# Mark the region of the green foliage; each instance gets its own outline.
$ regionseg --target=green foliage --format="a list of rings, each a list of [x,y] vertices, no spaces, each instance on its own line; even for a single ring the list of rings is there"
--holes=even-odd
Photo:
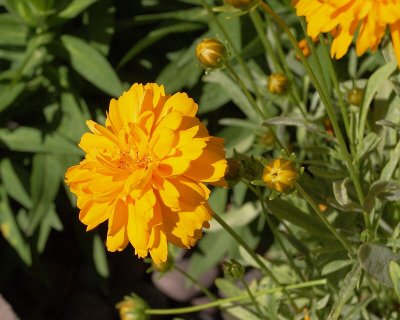
[[[92,118],[102,122],[109,99],[117,97],[133,82],[157,82],[164,85],[167,92],[186,91],[199,105],[199,116],[206,123],[211,134],[224,138],[226,155],[238,161],[240,169],[237,183],[229,189],[214,188],[209,200],[210,206],[249,247],[242,246],[214,219],[190,255],[188,274],[196,279],[225,260],[235,259],[246,268],[244,284],[230,279],[215,278],[215,286],[226,299],[245,295],[243,300],[223,303],[219,311],[234,319],[308,319],[379,319],[397,319],[400,294],[399,240],[400,198],[399,142],[400,122],[399,71],[390,48],[385,47],[358,58],[353,46],[342,60],[332,62],[328,51],[332,38],[321,34],[318,44],[310,42],[312,54],[306,59],[309,69],[298,59],[290,38],[271,17],[259,8],[249,13],[235,11],[222,6],[222,1],[203,0],[137,1],[132,4],[106,0],[0,0],[0,227],[2,236],[29,271],[39,266],[53,232],[65,232],[65,214],[74,216],[73,236],[77,237],[83,255],[94,264],[94,269],[103,279],[111,275],[103,236],[81,237],[75,200],[64,186],[64,172],[82,159],[83,153],[77,146],[83,133],[87,131],[85,121]],[[293,193],[282,195],[268,191],[262,179],[263,164],[259,159],[271,160],[293,152],[302,174]],[[195,46],[205,38],[215,38],[224,43],[229,53],[228,65],[218,71],[204,71],[194,57]],[[282,18],[297,42],[304,37],[301,24],[288,1],[266,1]],[[289,78],[288,92],[283,95],[273,95],[267,89],[268,76],[277,70]],[[364,91],[361,107],[350,106],[345,93],[354,86]],[[324,284],[285,291],[281,287],[305,284],[322,279]],[[251,295],[268,289],[275,290],[251,299]],[[178,260],[184,253],[180,248],[173,252]],[[12,256],[6,251],[5,261]]]

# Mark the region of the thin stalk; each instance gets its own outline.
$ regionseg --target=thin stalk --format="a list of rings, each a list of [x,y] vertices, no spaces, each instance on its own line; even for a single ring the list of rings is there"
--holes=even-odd
[[[329,98],[323,88],[318,81],[310,65],[304,55],[292,33],[285,23],[266,3],[262,1],[261,4],[262,9],[272,16],[276,23],[282,28],[289,38],[296,52],[299,56],[307,72],[312,80],[314,85],[318,92],[325,107],[332,124],[339,146],[342,155],[347,165],[348,171],[355,187],[360,204],[363,205],[364,201],[364,196],[359,179],[358,175],[354,167],[351,156],[348,151],[342,134],[331,103]],[[370,224],[366,222],[367,229]]]
[[[230,65],[229,63],[225,63],[224,65],[233,78],[236,80],[242,89],[248,100],[252,106],[255,111],[263,118],[261,119],[266,119],[266,117],[264,113],[260,107],[258,105],[256,101],[243,82],[239,76],[236,72]]]
[[[331,232],[339,242],[340,242],[350,255],[352,255],[352,249],[345,238],[342,237],[335,229],[326,218],[320,210],[318,206],[314,201],[300,185],[296,181],[296,188],[298,191],[307,202],[312,208],[325,225]]]
[[[351,130],[349,121],[348,112],[348,107],[345,103],[343,97],[339,84],[336,71],[334,69],[333,64],[323,37],[321,34],[319,38],[320,40],[320,44],[323,49],[323,54],[327,57],[328,65],[328,71],[331,77],[338,100],[341,113],[347,136],[349,138],[351,151],[354,153],[354,137]]]
[[[304,105],[300,99],[295,84],[293,76],[291,72],[287,66],[286,61],[282,55],[282,49],[280,46],[280,39],[277,39],[278,49],[278,58],[276,55],[269,40],[264,31],[263,27],[263,22],[258,11],[254,11],[249,13],[258,36],[261,41],[264,48],[266,52],[271,59],[274,67],[277,71],[285,74],[289,78],[290,82],[289,90],[289,94],[294,103],[299,106],[301,112],[306,120],[307,118],[307,113]],[[276,37],[276,33],[274,33],[275,38]]]
[[[263,28],[263,23],[258,11],[255,10],[249,13],[249,14],[255,28],[258,36],[266,52],[266,56],[270,57],[272,61],[273,65],[276,70],[277,71],[283,73],[283,68],[280,63],[276,56],[272,47],[268,40],[267,36]]]
[[[217,214],[214,214],[213,218],[235,239],[239,245],[241,245],[246,251],[254,260],[259,266],[264,273],[270,277],[273,282],[277,285],[281,284],[275,276],[263,262],[258,256],[248,245],[223,219]]]
[[[207,3],[205,0],[200,0],[203,6],[207,11],[208,13],[211,18],[221,31],[228,42],[232,51],[234,56],[242,67],[247,76],[254,91],[258,97],[261,97],[261,95],[251,73],[249,68],[241,56],[240,52],[238,50],[235,46],[231,38],[224,27],[215,15],[212,9]]]
[[[249,298],[248,293],[241,295],[237,296],[218,300],[208,303],[195,306],[179,308],[163,309],[148,309],[143,312],[148,315],[162,315],[181,314],[197,312],[203,310],[211,308],[220,306],[225,304],[239,301],[248,300]],[[283,292],[311,287],[324,285],[328,284],[326,279],[319,279],[315,280],[298,284],[291,285],[285,286],[281,286],[274,288],[270,289],[266,289],[254,292],[253,295],[254,297],[282,292]]]
[[[276,227],[271,220],[263,197],[259,189],[260,188],[256,188],[252,185],[246,182],[245,182],[248,186],[248,187],[258,198],[261,204],[263,214],[265,217],[268,225],[279,245],[282,249],[289,263],[298,276],[300,280],[305,281],[307,280],[305,278],[299,269],[295,264],[292,257],[288,251],[282,240],[281,236],[279,232]]]
[[[241,282],[245,288],[251,300],[257,311],[257,313],[261,320],[263,318],[263,314],[258,304],[247,283],[244,279],[241,279]]]
[[[189,274],[184,270],[175,265],[174,264],[174,269],[180,273],[193,283],[193,285],[194,285],[200,289],[209,299],[213,300],[217,300],[219,298],[212,293],[205,287]]]

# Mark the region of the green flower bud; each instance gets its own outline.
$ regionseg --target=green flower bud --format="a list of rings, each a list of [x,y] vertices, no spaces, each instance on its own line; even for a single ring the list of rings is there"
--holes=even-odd
[[[239,262],[234,259],[233,259],[229,262],[224,262],[224,273],[225,277],[235,280],[238,280],[243,279],[245,269]]]
[[[358,107],[361,106],[362,101],[364,92],[365,91],[361,89],[356,87],[347,92],[347,97],[348,101],[350,104]]]

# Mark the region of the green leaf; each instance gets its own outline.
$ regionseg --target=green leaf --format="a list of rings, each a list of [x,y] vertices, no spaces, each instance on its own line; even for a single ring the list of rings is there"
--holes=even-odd
[[[358,258],[362,266],[365,270],[368,273],[381,283],[386,286],[393,287],[389,272],[389,265],[391,261],[400,262],[400,254],[396,254],[386,247],[381,245],[368,243],[361,245],[358,251]]]
[[[202,114],[216,110],[230,101],[230,98],[225,91],[220,89],[220,87],[210,83],[205,83],[202,89],[202,94],[199,101],[199,114]]]
[[[83,155],[82,151],[79,150],[77,146],[56,132],[45,134],[38,129],[27,127],[20,127],[14,130],[4,129],[0,129],[0,142],[6,146],[11,150],[16,151],[37,153],[38,152],[46,152],[58,154],[64,154]]]
[[[400,302],[400,265],[394,261],[391,261],[389,265],[389,271],[391,280],[397,297]]]
[[[239,208],[233,208],[229,210],[224,214],[220,214],[224,221],[232,227],[237,227],[244,226],[248,224],[252,221],[259,215],[260,211],[260,207],[256,207],[253,203],[247,201],[244,205]],[[220,224],[219,224],[213,219],[210,223],[210,228],[207,232],[214,232],[219,231],[223,229]]]
[[[387,64],[383,66],[374,72],[369,79],[366,88],[362,105],[360,109],[360,121],[358,131],[358,140],[361,141],[363,140],[365,125],[366,120],[369,108],[374,96],[378,90],[385,80],[389,78],[389,77],[397,68],[397,64],[394,60],[393,62]]]
[[[279,199],[275,199],[267,202],[268,210],[279,219],[288,221],[312,234],[325,238],[332,238],[331,234],[325,226],[317,218],[306,213],[301,210],[292,204],[286,201]]]
[[[16,17],[10,14],[4,13],[0,15],[0,42],[1,46],[24,46],[27,40],[28,28]]]
[[[394,172],[395,171],[400,158],[400,141],[399,141],[390,157],[389,161],[386,164],[381,173],[381,175],[380,179],[383,180],[388,181],[392,176]]]
[[[190,88],[196,85],[200,77],[203,72],[202,68],[198,67],[194,62],[194,50],[191,46],[189,49],[185,50],[178,51],[168,55],[171,61],[158,75],[156,81],[158,83],[164,84],[167,92],[175,92],[180,90],[184,87]]]
[[[7,196],[4,189],[0,185],[0,230],[3,236],[17,252],[20,257],[27,265],[31,265],[32,262],[30,248],[28,242],[26,242],[19,228],[14,215],[10,208]]]
[[[228,303],[221,306],[224,308],[226,313],[233,315],[236,319],[247,320],[256,320],[261,319],[246,308],[241,306],[237,304]],[[215,281],[216,287],[227,297],[232,297],[237,296],[244,293],[242,291],[229,281],[218,277]]]
[[[337,271],[342,269],[354,263],[354,261],[352,260],[336,260],[328,263],[322,268],[321,275],[323,275],[323,276]]]
[[[93,259],[96,270],[101,277],[106,278],[109,276],[109,271],[107,259],[103,242],[98,234],[95,234],[93,240]]]
[[[54,229],[60,231],[64,228],[55,210],[55,206],[56,205],[52,204],[49,209],[49,212],[45,214],[46,218],[41,221],[39,230],[39,234],[37,244],[37,249],[39,253],[42,253],[45,248],[47,241],[49,235],[52,229]]]
[[[51,207],[56,196],[61,182],[62,172],[60,165],[56,157],[48,154],[36,154],[33,159],[31,181],[31,191],[33,206],[29,216],[29,223],[28,228],[26,231],[28,235],[32,235],[42,220],[47,218],[47,214],[51,211]]]
[[[124,56],[118,64],[118,69],[122,68],[123,66],[131,60],[138,54],[145,49],[151,45],[157,42],[161,39],[173,33],[185,33],[190,31],[197,30],[203,27],[203,25],[197,23],[185,22],[181,22],[183,23],[178,23],[153,30],[145,37],[137,42]],[[194,49],[193,51],[192,51],[194,56]]]
[[[61,35],[61,41],[68,52],[71,64],[75,71],[87,80],[100,89],[114,97],[118,97],[123,91],[122,85],[117,75],[110,64],[102,54],[81,39],[70,35]]]
[[[326,137],[327,138],[332,139],[332,137],[326,134],[326,132],[322,130],[316,125],[305,120],[300,118],[294,118],[282,116],[277,116],[279,117],[268,118],[270,119],[264,121],[265,126],[266,125],[283,126],[294,126],[303,127],[307,129],[308,131],[313,132]]]
[[[351,271],[347,274],[341,285],[340,291],[335,303],[328,316],[327,320],[334,320],[338,319],[341,313],[342,309],[345,304],[354,294],[354,290],[359,280],[361,273],[362,268],[358,262],[353,267]]]
[[[314,175],[318,177],[330,180],[344,179],[342,178],[348,177],[346,173],[333,168],[328,168],[326,169],[318,166],[312,165],[307,167],[307,170],[311,172]]]
[[[396,182],[392,181],[378,180],[371,185],[364,203],[364,209],[367,213],[371,212],[375,204],[375,200],[378,196],[381,200],[394,201],[400,200],[400,185]]]
[[[243,92],[239,86],[222,71],[213,71],[203,77],[203,80],[210,83],[217,84],[221,86],[220,90],[224,90],[226,93],[232,100],[242,111],[249,119],[255,119],[260,120],[258,116],[251,105]]]
[[[115,30],[115,5],[114,1],[110,0],[105,0],[98,2],[88,9],[88,18],[89,22],[87,26],[88,28],[88,37],[92,45],[97,49],[104,55],[108,55],[111,40]]]
[[[32,201],[19,177],[17,172],[14,167],[19,165],[17,164],[13,164],[9,158],[4,158],[0,164],[0,168],[1,178],[5,189],[10,196],[21,204],[28,209],[32,207]]]
[[[89,7],[89,6],[98,1],[99,0],[72,0],[70,4],[64,9],[62,11],[58,13],[58,17],[64,19],[71,19],[76,17],[77,16]]]
[[[7,108],[8,106],[12,104],[19,95],[24,91],[25,87],[25,83],[19,83],[21,82],[13,84],[12,84],[5,86],[0,86],[1,91],[0,94],[0,112]]]
[[[381,137],[378,137],[376,133],[372,132],[371,132],[366,136],[365,136],[361,143],[357,145],[357,159],[360,160],[371,152],[375,150],[377,146],[381,143],[382,139]]]

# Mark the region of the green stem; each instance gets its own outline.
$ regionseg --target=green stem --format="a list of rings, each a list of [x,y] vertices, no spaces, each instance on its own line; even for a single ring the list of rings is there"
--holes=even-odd
[[[211,18],[221,31],[229,44],[234,56],[242,67],[248,78],[253,89],[256,94],[256,96],[261,97],[261,95],[251,73],[249,68],[241,56],[240,52],[238,50],[235,46],[231,38],[223,26],[215,15],[212,9],[207,3],[205,0],[200,0],[203,6],[207,11],[209,15]]]
[[[213,218],[235,239],[239,245],[241,245],[246,251],[254,260],[264,272],[264,273],[270,277],[273,282],[277,285],[280,285],[280,283],[274,275],[258,256],[248,245],[223,219],[217,214],[214,214]]]
[[[284,31],[289,38],[296,52],[300,58],[306,70],[319,94],[331,121],[339,146],[342,155],[347,165],[348,171],[355,187],[360,204],[363,205],[364,201],[364,196],[358,176],[353,164],[352,159],[348,151],[336,117],[333,106],[323,87],[321,85],[315,75],[310,65],[304,55],[292,33],[285,23],[266,3],[262,1],[261,6],[275,21]],[[366,227],[369,228],[369,223],[366,222]]]
[[[338,78],[328,51],[328,49],[325,43],[325,39],[321,34],[319,38],[320,42],[321,47],[322,46],[323,50],[322,50],[328,62],[328,71],[332,80],[336,94],[338,98],[340,110],[342,115],[343,122],[345,127],[345,130],[350,142],[350,149],[354,154],[354,139],[350,128],[350,124],[348,114],[348,106],[345,104],[342,93],[340,89]]]
[[[230,65],[227,61],[224,65],[233,78],[237,81],[253,108],[259,115],[262,119],[266,119],[266,117],[264,113],[258,105],[256,101],[243,82],[239,76],[236,72]]]
[[[318,206],[314,201],[300,185],[296,181],[296,188],[298,191],[316,213],[325,225],[343,246],[351,256],[352,254],[352,249],[351,247],[346,240],[346,239],[341,236],[330,223],[320,210]]]
[[[278,57],[277,57],[271,44],[264,30],[264,25],[262,20],[258,11],[254,11],[249,13],[258,36],[261,41],[267,55],[271,58],[274,68],[279,72],[284,73],[288,77],[290,81],[289,92],[290,97],[294,102],[294,104],[299,106],[301,112],[306,120],[307,118],[307,113],[304,105],[300,99],[294,80],[293,76],[291,72],[287,66],[286,60],[283,55],[282,49],[280,45],[280,39],[277,39],[277,34],[273,32],[276,40],[278,51]]]
[[[269,215],[264,198],[261,193],[259,189],[260,188],[256,188],[252,185],[246,181],[245,182],[248,186],[248,187],[258,198],[261,204],[262,210],[263,213],[266,219],[268,225],[279,245],[282,249],[289,263],[298,276],[300,280],[305,281],[307,280],[305,278],[299,269],[295,264],[292,257],[289,253],[286,247],[283,242],[280,234],[275,225],[272,221]]]
[[[145,310],[145,314],[150,315],[162,315],[181,314],[197,312],[203,310],[211,308],[220,306],[225,304],[249,299],[249,295],[247,293],[242,295],[237,296],[223,299],[200,305],[188,307],[168,309],[149,309]],[[270,289],[266,289],[254,292],[253,295],[254,297],[282,292],[283,292],[311,287],[324,285],[328,284],[326,279],[319,279],[315,280],[298,284],[291,285],[285,286],[281,286],[274,288]]]
[[[250,12],[250,16],[257,33],[258,36],[266,52],[266,57],[270,57],[272,61],[273,65],[276,70],[277,71],[282,73],[284,72],[282,66],[281,66],[279,61],[276,56],[272,47],[268,40],[268,38],[265,32],[263,27],[263,23],[258,11],[254,10],[254,11]]]
[[[217,300],[219,298],[216,296],[212,293],[205,287],[189,274],[184,270],[180,268],[176,265],[174,265],[174,269],[180,273],[184,276],[189,280],[205,294],[209,299],[213,300]]]
[[[251,300],[257,311],[258,315],[260,318],[261,319],[263,318],[263,314],[256,300],[245,280],[242,277],[241,282],[245,288]]]

